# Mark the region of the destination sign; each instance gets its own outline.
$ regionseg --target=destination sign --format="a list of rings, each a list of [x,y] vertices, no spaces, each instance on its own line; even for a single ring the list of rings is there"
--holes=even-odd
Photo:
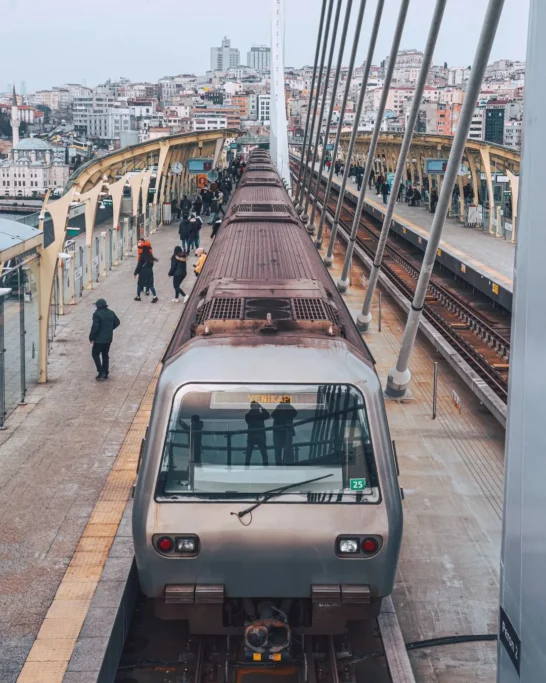
[[[322,401],[318,398],[316,393],[306,392],[288,394],[279,392],[247,393],[249,392],[212,392],[211,401],[211,408],[249,408],[252,403],[257,403],[263,406],[271,407],[281,404],[290,404],[296,407],[305,408],[315,408],[324,406]]]

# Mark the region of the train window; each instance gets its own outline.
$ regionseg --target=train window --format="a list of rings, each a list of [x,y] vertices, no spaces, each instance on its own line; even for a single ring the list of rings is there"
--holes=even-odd
[[[181,388],[175,398],[166,439],[156,493],[159,499],[199,498],[212,499],[251,499],[272,489],[289,487],[283,496],[335,502],[379,502],[379,490],[376,466],[363,396],[354,387],[346,385],[218,385],[212,386],[194,385]]]

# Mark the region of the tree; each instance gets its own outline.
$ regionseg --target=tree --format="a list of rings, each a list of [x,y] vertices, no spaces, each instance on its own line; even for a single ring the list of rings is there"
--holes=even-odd
[[[45,105],[37,105],[36,108],[44,113],[44,124],[48,124],[52,121],[51,120],[52,109]]]

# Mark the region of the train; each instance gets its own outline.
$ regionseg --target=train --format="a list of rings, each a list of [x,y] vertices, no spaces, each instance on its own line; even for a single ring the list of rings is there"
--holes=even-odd
[[[252,153],[163,359],[137,477],[133,513],[133,539],[140,586],[160,618],[186,620],[191,634],[240,635],[251,658],[277,658],[289,650],[294,635],[344,635],[350,622],[373,620],[379,612],[382,599],[392,593],[402,536],[402,499],[395,452],[389,432],[383,394],[373,359],[266,151]]]

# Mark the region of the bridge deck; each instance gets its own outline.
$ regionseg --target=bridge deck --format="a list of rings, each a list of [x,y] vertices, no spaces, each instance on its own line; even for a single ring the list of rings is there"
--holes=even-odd
[[[6,559],[0,573],[0,681],[15,683],[24,663],[19,683],[75,683],[92,681],[108,638],[113,610],[103,589],[101,609],[93,611],[90,601],[100,590],[99,581],[115,585],[116,571],[130,559],[131,546],[126,515],[121,548],[114,539],[130,491],[141,434],[147,421],[157,364],[182,308],[170,303],[171,285],[167,277],[168,257],[177,238],[175,225],[152,236],[154,251],[160,259],[156,275],[160,304],[133,303],[133,259],[129,259],[66,315],[51,357],[51,384],[37,388],[26,406],[13,413],[1,438],[0,549]],[[387,404],[392,435],[397,443],[405,501],[405,533],[396,587],[393,597],[406,642],[452,634],[494,632],[496,628],[503,471],[503,431],[430,346],[420,338],[411,361],[413,400]],[[412,662],[418,683],[465,683],[469,680],[494,683],[496,649],[494,643],[451,646],[412,653]],[[123,321],[113,345],[112,378],[108,384],[96,383],[87,336],[94,301],[104,295]],[[382,334],[374,326],[367,338],[383,382],[397,352],[403,327],[398,308],[384,298]],[[361,268],[355,263],[352,274],[354,284],[346,298],[351,312],[359,312],[363,294]],[[440,361],[438,419],[431,421],[432,360]],[[338,244],[332,276],[338,276],[343,257],[343,247]],[[463,411],[459,413],[450,400],[452,388],[462,397]]]

